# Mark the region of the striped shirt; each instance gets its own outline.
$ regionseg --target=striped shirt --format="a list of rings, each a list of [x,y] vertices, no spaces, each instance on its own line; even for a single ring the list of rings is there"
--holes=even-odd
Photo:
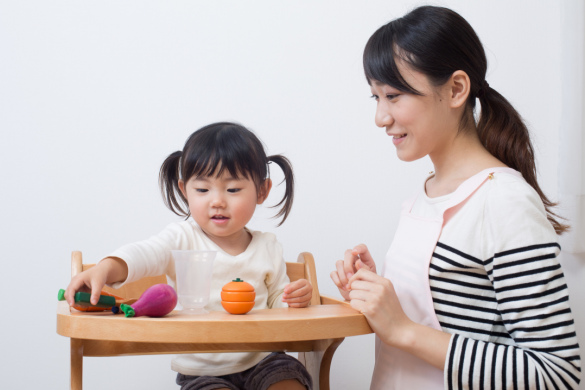
[[[445,225],[432,257],[429,270],[429,282],[436,314],[443,331],[454,334],[451,339],[444,372],[445,389],[576,389],[580,380],[580,352],[569,302],[568,290],[558,258],[560,251],[555,232],[547,219],[544,207],[538,195],[523,179],[507,173],[497,173],[474,193]],[[412,212],[429,217],[447,197],[429,199],[423,193],[415,202]]]

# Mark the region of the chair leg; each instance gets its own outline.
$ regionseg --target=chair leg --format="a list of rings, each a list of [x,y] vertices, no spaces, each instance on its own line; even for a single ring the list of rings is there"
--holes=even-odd
[[[71,338],[70,348],[71,352],[71,367],[70,365],[71,377],[70,386],[71,390],[82,390],[82,383],[83,361],[83,341],[80,339]]]
[[[298,358],[308,371],[313,379],[313,390],[330,390],[330,367],[334,352],[344,339],[344,338],[335,339],[319,340],[315,343],[314,350],[309,352],[301,352],[298,354]]]

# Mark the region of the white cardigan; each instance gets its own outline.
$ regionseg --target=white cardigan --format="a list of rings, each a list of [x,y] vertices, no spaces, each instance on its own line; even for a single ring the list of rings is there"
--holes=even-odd
[[[481,388],[512,389],[577,388],[580,378],[580,352],[569,302],[568,291],[562,270],[557,258],[560,251],[555,231],[548,221],[543,204],[535,190],[520,177],[507,173],[496,173],[479,188],[444,226],[430,263],[429,280],[435,311],[443,331],[453,333],[444,370],[445,389],[477,389]],[[429,199],[422,190],[411,211],[415,214],[431,216],[438,202],[445,201],[446,197]]]

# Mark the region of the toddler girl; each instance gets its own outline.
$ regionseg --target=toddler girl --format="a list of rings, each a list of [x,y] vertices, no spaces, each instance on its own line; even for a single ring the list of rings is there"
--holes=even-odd
[[[65,296],[69,304],[73,304],[75,291],[91,291],[91,301],[95,304],[105,283],[117,288],[124,284],[149,276],[166,274],[170,285],[175,287],[176,277],[170,250],[216,250],[208,310],[222,310],[220,294],[223,285],[238,276],[254,286],[256,292],[255,309],[309,306],[313,288],[305,278],[289,283],[281,246],[273,234],[249,230],[246,225],[252,217],[257,205],[263,203],[269,195],[272,183],[269,177],[268,163],[276,163],[284,172],[286,188],[277,217],[282,217],[281,225],[289,215],[293,200],[293,172],[289,161],[281,155],[267,156],[259,139],[243,126],[232,123],[215,123],[199,129],[189,137],[183,149],[168,156],[161,167],[159,181],[166,205],[176,214],[188,217],[184,221],[168,225],[161,233],[146,240],[123,246],[102,260],[94,267],[74,277],[67,288]],[[172,369],[178,372],[177,383],[184,389],[300,389],[311,388],[311,377],[299,361],[283,353],[247,353],[232,353],[178,355],[172,362]]]

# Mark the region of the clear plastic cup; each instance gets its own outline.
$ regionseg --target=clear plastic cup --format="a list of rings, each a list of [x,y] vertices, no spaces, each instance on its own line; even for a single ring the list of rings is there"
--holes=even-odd
[[[175,263],[178,300],[182,308],[183,314],[204,314],[208,312],[204,308],[209,301],[213,262],[217,253],[216,251],[178,250],[173,250],[172,253]]]

